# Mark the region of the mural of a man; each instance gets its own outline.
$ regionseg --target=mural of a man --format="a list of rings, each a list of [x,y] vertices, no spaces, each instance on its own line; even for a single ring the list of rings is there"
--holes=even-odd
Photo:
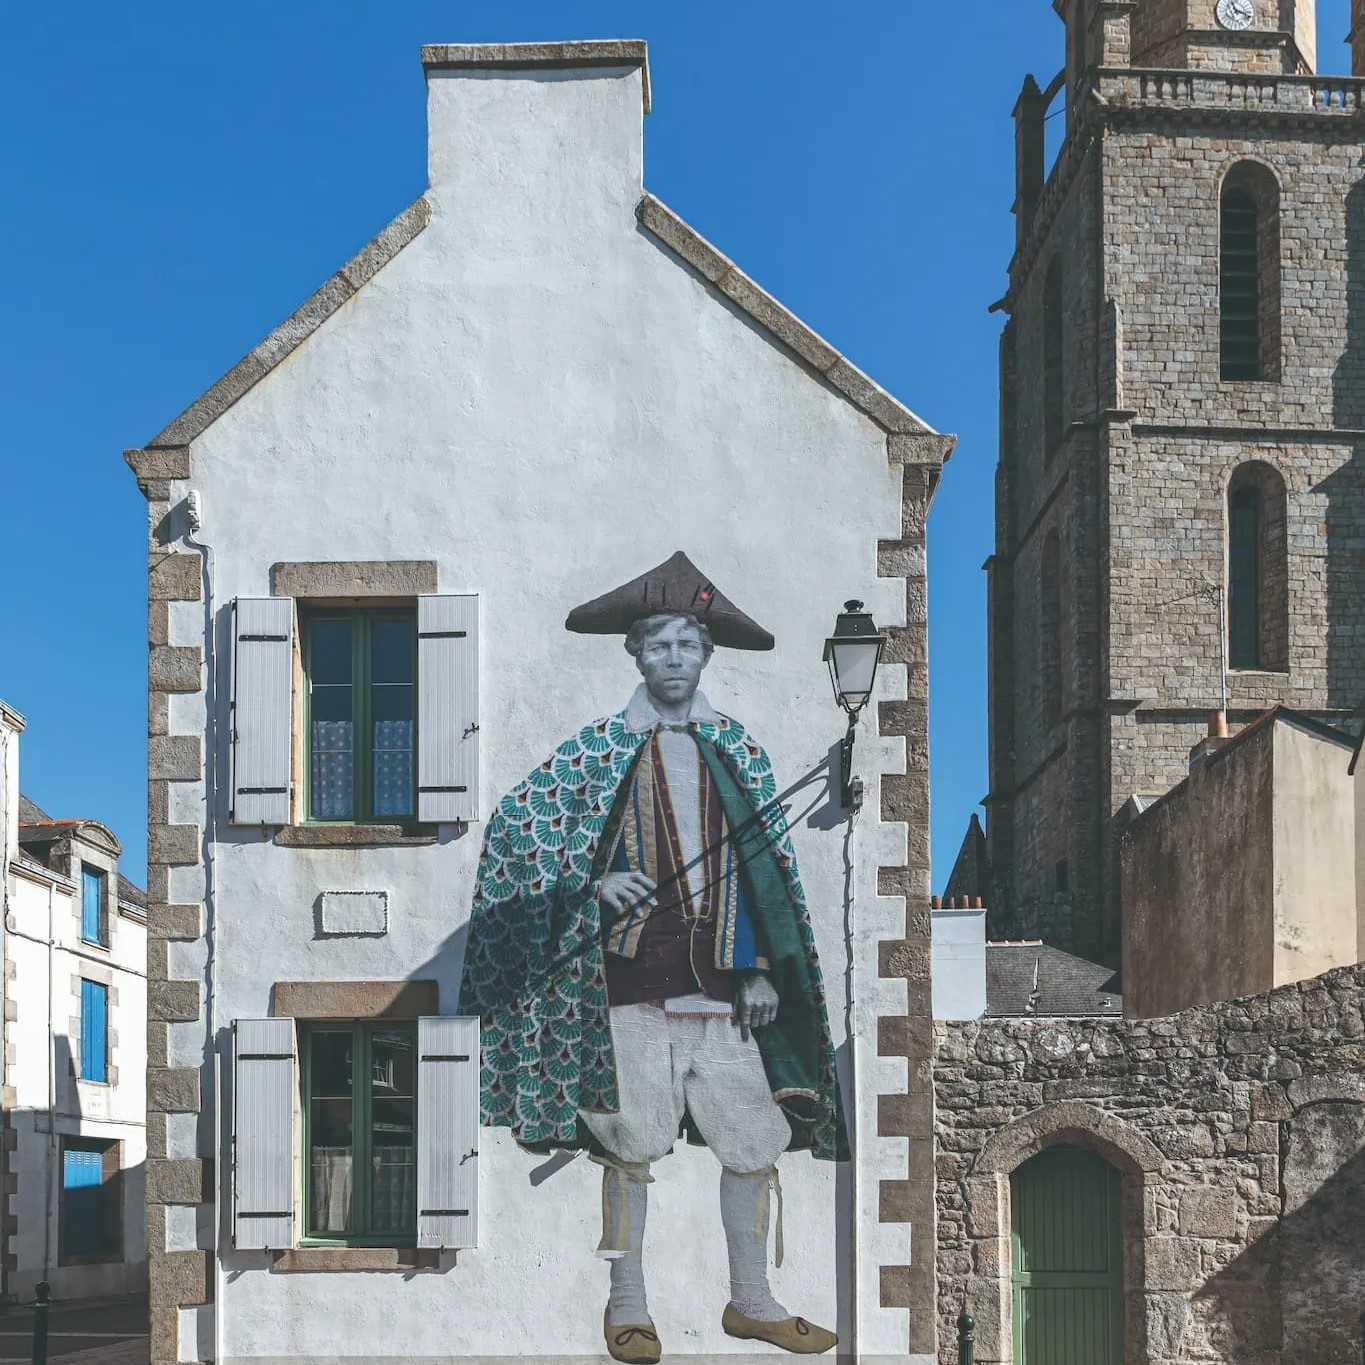
[[[652,1163],[667,1155],[682,1131],[711,1148],[721,1164],[720,1199],[732,1283],[721,1323],[726,1333],[806,1354],[829,1350],[838,1339],[779,1304],[768,1285],[767,1255],[777,1158],[789,1148],[806,1148],[819,1158],[844,1159],[847,1151],[819,965],[797,868],[767,755],[738,722],[713,710],[697,686],[714,647],[771,649],[772,637],[736,608],[680,552],[640,578],[569,613],[569,630],[621,634],[644,679],[623,711],[585,726],[500,802],[486,833],[470,926],[460,1008],[483,1018],[481,1093],[484,1123],[507,1126],[529,1148],[586,1147],[604,1169],[602,1253],[611,1259],[611,1288],[603,1324],[608,1350],[620,1362],[655,1362],[662,1352],[647,1303],[642,1251]]]

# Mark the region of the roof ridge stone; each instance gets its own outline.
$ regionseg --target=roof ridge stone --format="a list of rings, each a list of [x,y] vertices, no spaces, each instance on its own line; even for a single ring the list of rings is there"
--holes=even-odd
[[[184,448],[313,333],[430,223],[431,205],[424,193],[393,219],[254,348],[141,449],[126,451],[125,458],[140,479],[189,478],[187,449],[183,451],[183,460],[168,457]]]
[[[646,191],[635,210],[640,223],[767,332],[818,373],[845,398],[888,433],[888,454],[894,463],[942,465],[951,455],[957,437],[940,434],[853,364],[846,357],[748,276],[739,267],[654,195]]]

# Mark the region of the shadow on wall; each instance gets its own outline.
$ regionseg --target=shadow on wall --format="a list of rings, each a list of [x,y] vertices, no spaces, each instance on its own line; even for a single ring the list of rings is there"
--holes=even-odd
[[[1249,1365],[1278,1365],[1281,1361],[1320,1365],[1357,1365],[1361,1358],[1361,1316],[1365,1303],[1365,1181],[1365,1103],[1329,1100],[1302,1108],[1289,1128],[1283,1168],[1285,1211],[1281,1220],[1263,1219],[1267,1230],[1244,1252],[1219,1271],[1195,1297],[1195,1309],[1209,1315],[1211,1341],[1227,1358]]]
[[[1326,497],[1327,654],[1328,706],[1338,709],[1356,709],[1365,699],[1365,439],[1357,440],[1349,460],[1314,489]],[[1347,307],[1345,346],[1333,376],[1334,424],[1339,427],[1365,431],[1365,179],[1354,186],[1347,196],[1345,225],[1347,241],[1346,275]]]
[[[73,1046],[68,1035],[51,1036],[54,1083],[52,1109],[15,1108],[3,1115],[7,1137],[4,1156],[15,1189],[5,1252],[4,1300],[10,1304],[31,1301],[36,1283],[45,1279],[53,1286],[53,1299],[69,1301],[111,1294],[145,1293],[145,1259],[141,1257],[138,1230],[145,1221],[145,1162],[125,1167],[123,1142],[78,1133],[82,1117],[100,1118],[82,1114]]]

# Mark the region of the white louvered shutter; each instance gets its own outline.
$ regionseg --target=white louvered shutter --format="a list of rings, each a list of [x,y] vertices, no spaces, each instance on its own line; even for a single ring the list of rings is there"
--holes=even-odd
[[[465,1248],[477,1246],[480,1022],[476,1016],[428,1017],[418,1019],[418,1053],[417,1180],[418,1219],[417,1240],[420,1247]]]
[[[232,796],[229,815],[230,823],[249,825],[287,825],[290,819],[293,634],[293,600],[289,598],[237,599],[233,609],[232,746]]]
[[[240,1019],[234,1022],[233,1186],[233,1241],[237,1249],[279,1249],[293,1246],[294,1163],[295,1023],[291,1017],[254,1020]]]
[[[476,595],[418,597],[418,820],[430,823],[475,820],[478,813],[478,599]]]

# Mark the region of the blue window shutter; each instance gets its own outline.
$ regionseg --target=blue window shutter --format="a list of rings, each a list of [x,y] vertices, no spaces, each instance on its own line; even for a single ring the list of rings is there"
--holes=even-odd
[[[102,907],[104,880],[100,872],[88,867],[83,867],[81,877],[82,905],[82,925],[81,934],[84,941],[95,944],[103,944],[102,925]]]
[[[100,983],[82,979],[81,988],[80,1076],[84,1080],[103,1083],[107,1081],[107,987]]]

